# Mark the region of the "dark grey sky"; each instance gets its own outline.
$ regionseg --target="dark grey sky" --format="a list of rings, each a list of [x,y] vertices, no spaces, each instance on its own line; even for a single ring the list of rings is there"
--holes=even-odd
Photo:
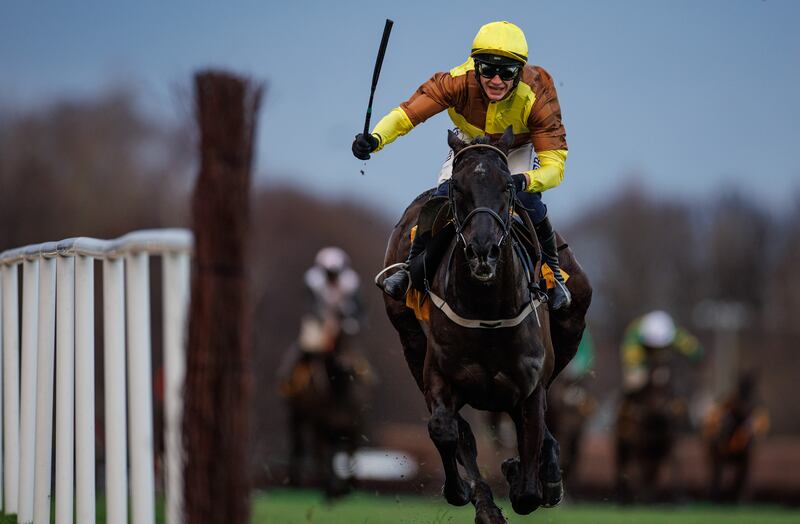
[[[433,185],[446,149],[447,114],[438,115],[373,157],[361,177],[362,164],[350,155],[350,141],[362,126],[373,65],[385,17],[396,21],[375,100],[375,121],[406,98],[435,71],[447,70],[465,60],[474,34],[484,22],[504,19],[516,23],[527,33],[531,62],[546,67],[557,81],[570,149],[564,184],[544,195],[554,215],[565,218],[630,183],[633,173],[654,192],[701,200],[721,188],[738,187],[767,205],[782,207],[799,193],[800,165],[796,153],[800,139],[800,30],[800,2],[767,0],[645,1],[571,1],[435,2],[431,1],[249,2],[146,2],[7,2],[0,18],[0,103],[7,107],[32,107],[61,96],[85,96],[114,84],[130,84],[141,93],[147,109],[169,115],[189,111],[190,103],[175,94],[188,91],[192,72],[209,66],[222,67],[268,81],[268,94],[261,118],[258,166],[263,180],[287,180],[325,195],[367,198],[396,216],[419,191]]]

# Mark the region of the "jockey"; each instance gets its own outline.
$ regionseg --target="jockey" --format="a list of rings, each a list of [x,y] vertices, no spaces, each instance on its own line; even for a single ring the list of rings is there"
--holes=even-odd
[[[362,312],[362,307],[359,295],[360,287],[360,280],[358,275],[350,266],[349,256],[339,247],[325,247],[318,252],[313,266],[307,270],[304,276],[304,283],[311,296],[311,312],[318,319],[324,321],[329,319],[337,322],[343,333],[349,335],[355,335],[360,329],[360,319]]]
[[[508,157],[511,179],[522,205],[527,208],[541,246],[544,261],[552,268],[557,281],[550,298],[551,309],[558,309],[569,306],[571,298],[560,271],[555,235],[547,215],[547,209],[541,198],[541,193],[560,184],[563,178],[567,151],[566,135],[553,79],[542,67],[528,64],[528,46],[522,30],[511,22],[491,22],[481,27],[474,39],[470,55],[466,62],[446,72],[437,72],[407,100],[380,120],[369,135],[357,134],[352,146],[353,155],[363,160],[434,115],[447,109],[459,138],[470,140],[482,135],[499,137],[509,125],[513,128],[515,139]],[[410,285],[410,274],[405,268],[384,280],[384,292],[396,299],[402,299]],[[406,263],[423,252],[431,235],[428,225],[419,224]],[[447,196],[454,155],[452,149],[441,169],[435,196]]]
[[[658,350],[669,349],[692,360],[697,360],[701,357],[703,352],[698,340],[687,331],[677,326],[669,314],[659,309],[648,313],[631,322],[625,332],[620,350],[622,363],[623,392],[627,395],[634,394],[648,385],[650,378],[651,353]]]
[[[304,273],[304,283],[310,297],[309,310],[301,319],[297,341],[284,356],[278,369],[279,389],[284,396],[291,397],[307,385],[308,362],[315,357],[322,357],[330,373],[331,366],[355,368],[360,374],[367,375],[363,370],[369,366],[365,359],[346,346],[347,337],[358,334],[363,316],[363,308],[360,296],[360,277],[350,266],[350,259],[340,247],[324,247],[316,254],[314,264]]]

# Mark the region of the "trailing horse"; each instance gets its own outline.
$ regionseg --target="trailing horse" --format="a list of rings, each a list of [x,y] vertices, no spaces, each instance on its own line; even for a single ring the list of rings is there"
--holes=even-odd
[[[591,298],[590,284],[567,247],[560,251],[561,265],[572,276],[567,283],[573,296],[572,306],[550,315],[538,286],[540,263],[538,253],[534,251],[533,271],[524,251],[518,248],[520,236],[514,227],[516,199],[505,157],[514,138],[510,127],[497,143],[482,136],[469,144],[450,132],[447,140],[455,155],[448,205],[449,222],[455,234],[447,247],[445,260],[427,279],[422,311],[414,311],[404,303],[385,296],[386,310],[399,335],[410,370],[424,396],[431,415],[428,424],[429,434],[441,456],[445,472],[444,496],[453,506],[472,502],[476,510],[476,522],[497,523],[506,522],[478,468],[476,442],[469,425],[459,412],[463,406],[508,413],[515,423],[519,457],[506,460],[501,467],[508,482],[513,510],[527,515],[539,507],[557,505],[563,495],[558,460],[558,445],[544,423],[546,388],[573,357],[585,326],[584,317]],[[431,190],[416,198],[392,232],[385,259],[386,267],[406,259],[410,243],[410,232]],[[462,478],[457,463],[462,466],[467,478]]]
[[[744,497],[751,466],[752,459],[757,440],[768,431],[770,423],[768,413],[758,400],[756,393],[756,375],[752,372],[746,372],[740,376],[736,390],[723,402],[713,407],[706,416],[703,426],[703,436],[707,446],[710,470],[710,496],[713,501],[733,503],[740,502]]]
[[[680,373],[682,359],[669,348],[649,349],[650,369],[645,383],[641,389],[625,394],[619,407],[615,426],[616,448],[616,487],[618,502],[625,504],[656,501],[661,495],[657,488],[661,470],[669,464],[673,479],[671,483],[672,491],[681,488],[681,480],[676,477],[678,464],[673,453],[680,431],[689,427],[688,410],[685,393],[688,389],[685,370]],[[676,491],[666,494],[670,499],[678,495]]]
[[[375,377],[367,360],[356,350],[343,341],[336,322],[336,328],[331,330],[320,341],[329,337],[337,342],[333,344],[320,343],[320,346],[331,348],[323,351],[309,351],[308,342],[315,337],[301,334],[300,340],[289,348],[279,372],[280,392],[286,403],[290,446],[289,465],[289,483],[294,486],[307,485],[306,463],[309,458],[313,466],[312,484],[321,488],[328,498],[343,496],[351,490],[355,480],[350,476],[341,478],[335,470],[333,461],[337,453],[343,453],[352,459],[364,430],[364,406],[368,404],[369,389]],[[303,325],[314,325],[308,321]],[[315,332],[310,328],[304,331]]]

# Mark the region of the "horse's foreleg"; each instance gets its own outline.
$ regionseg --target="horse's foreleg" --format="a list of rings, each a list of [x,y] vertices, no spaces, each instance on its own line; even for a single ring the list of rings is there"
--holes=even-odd
[[[733,462],[734,468],[733,488],[732,496],[734,502],[741,502],[745,493],[745,490],[750,468],[750,457],[751,453],[749,450],[743,452],[743,454],[734,458]]]
[[[313,453],[316,477],[314,484],[325,492],[326,496],[331,496],[334,475],[332,463],[332,458],[333,454],[331,448],[328,432],[326,428],[317,423],[313,423]]]
[[[519,459],[509,459],[503,463],[503,472],[510,484],[510,497],[514,511],[519,514],[526,515],[532,512],[542,504],[542,491],[539,476],[540,461],[545,430],[544,420],[545,408],[545,387],[540,383],[529,397],[525,399],[522,406],[513,415],[514,422],[516,427]]]
[[[714,502],[720,502],[722,499],[722,484],[723,462],[718,449],[716,449],[718,443],[714,442],[710,453],[711,472],[710,479],[710,499]]]
[[[289,484],[296,487],[302,485],[302,464],[305,452],[303,428],[304,424],[301,416],[296,409],[290,407],[288,421],[290,437],[289,476]]]
[[[457,456],[459,445],[459,425],[457,419],[457,407],[451,391],[441,376],[431,365],[427,367],[427,400],[431,415],[428,424],[429,434],[441,457],[445,474],[445,483],[443,489],[443,493],[448,503],[458,506],[462,506],[471,501],[471,488],[461,477],[457,465]]]
[[[560,446],[545,424],[544,431],[544,436],[542,450],[541,464],[539,474],[542,486],[543,507],[552,507],[556,506],[561,502],[563,495],[563,486],[560,465]]]
[[[485,524],[503,524],[507,522],[503,516],[501,511],[494,501],[490,487],[481,476],[477,462],[477,447],[475,438],[468,423],[460,414],[456,414],[459,432],[458,453],[458,458],[467,474],[473,489],[472,501],[476,511],[476,523]]]

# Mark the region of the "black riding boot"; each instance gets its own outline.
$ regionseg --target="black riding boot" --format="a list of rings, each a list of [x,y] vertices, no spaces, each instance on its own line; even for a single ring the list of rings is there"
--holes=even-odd
[[[413,259],[424,252],[431,236],[431,232],[426,232],[416,235],[411,245],[409,253],[404,266],[399,270],[384,280],[383,285],[383,289],[385,293],[396,300],[402,300],[410,287],[411,275],[408,266]]]
[[[555,287],[549,291],[550,295],[550,310],[558,310],[569,306],[571,302],[571,295],[566,285],[560,270],[555,234],[550,223],[549,218],[545,217],[542,221],[535,225],[535,231],[542,249],[542,255],[544,260],[552,270],[555,278]]]

